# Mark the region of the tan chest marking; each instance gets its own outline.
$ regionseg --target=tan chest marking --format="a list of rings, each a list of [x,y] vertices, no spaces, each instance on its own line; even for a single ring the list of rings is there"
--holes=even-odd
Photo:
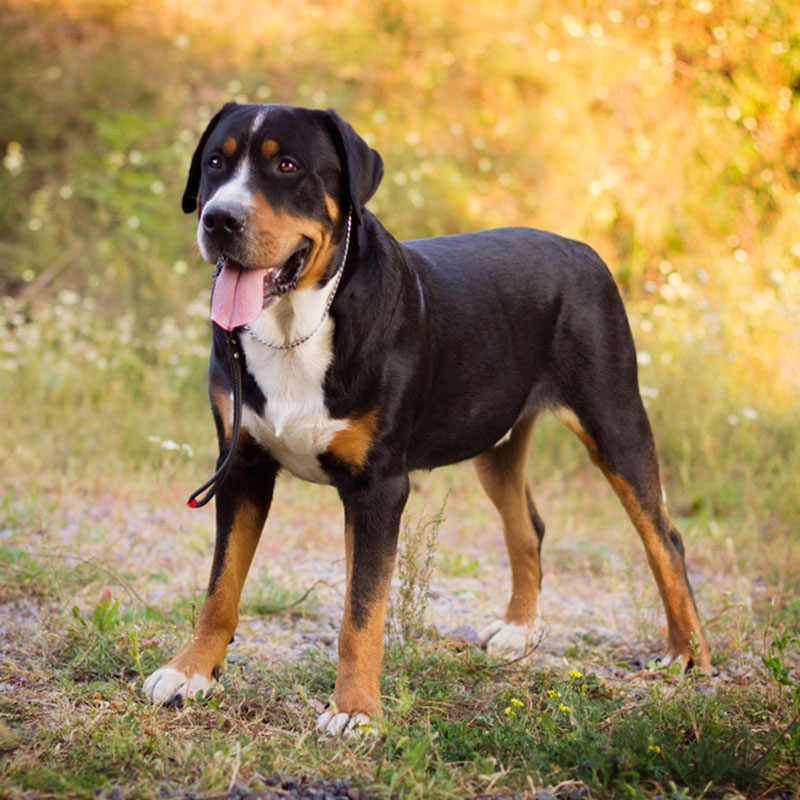
[[[360,470],[364,468],[378,426],[378,413],[375,409],[359,417],[348,420],[346,428],[335,433],[329,445],[329,452],[340,461],[356,469]]]

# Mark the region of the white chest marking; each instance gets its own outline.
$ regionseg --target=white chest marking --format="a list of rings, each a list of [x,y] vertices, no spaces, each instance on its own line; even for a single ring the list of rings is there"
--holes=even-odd
[[[268,347],[243,332],[241,338],[248,370],[267,399],[263,409],[243,408],[243,425],[254,438],[272,454],[281,465],[298,477],[317,483],[329,483],[328,477],[320,465],[317,457],[327,449],[334,435],[348,426],[346,419],[335,420],[331,417],[325,404],[324,391],[325,376],[333,358],[333,320],[328,316],[313,337],[298,347],[288,350],[276,350]],[[274,301],[250,326],[263,339],[277,344],[295,339],[312,329],[323,313],[330,286],[319,289],[296,290]]]

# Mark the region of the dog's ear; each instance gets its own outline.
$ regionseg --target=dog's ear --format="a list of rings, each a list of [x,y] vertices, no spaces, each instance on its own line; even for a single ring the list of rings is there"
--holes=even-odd
[[[325,121],[340,158],[344,184],[342,193],[350,199],[351,209],[355,222],[362,223],[362,209],[378,188],[384,173],[382,159],[378,152],[371,148],[363,138],[359,136],[351,125],[347,122],[332,108],[325,112]]]
[[[202,135],[192,158],[187,181],[182,200],[182,210],[186,213],[192,213],[197,209],[202,167],[202,154],[209,137],[220,121],[237,104],[231,102],[224,105],[212,118]]]

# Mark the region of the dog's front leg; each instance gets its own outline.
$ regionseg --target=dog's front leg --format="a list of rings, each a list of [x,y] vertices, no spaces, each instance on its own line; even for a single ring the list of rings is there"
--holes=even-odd
[[[179,705],[187,697],[194,697],[199,692],[205,693],[224,670],[226,648],[232,639],[238,622],[238,606],[242,588],[271,504],[277,468],[266,455],[256,461],[238,457],[235,466],[221,484],[216,497],[217,532],[215,550],[207,592],[191,638],[168,664],[154,672],[145,682],[144,691],[151,703]]]
[[[396,553],[400,519],[410,490],[407,474],[370,482],[369,486],[340,492],[345,506],[345,531],[347,584],[343,619],[338,642],[339,663],[334,691],[328,708],[318,719],[318,729],[332,733],[353,731],[370,719],[381,716],[380,682],[385,614]]]

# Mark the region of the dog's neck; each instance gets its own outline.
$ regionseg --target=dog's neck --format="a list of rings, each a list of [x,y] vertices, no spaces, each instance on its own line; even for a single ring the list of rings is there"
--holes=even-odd
[[[264,347],[266,341],[277,348],[290,346],[295,342],[305,342],[307,336],[321,328],[325,327],[328,303],[337,287],[336,281],[331,280],[321,287],[314,287],[306,289],[296,289],[278,297],[248,326],[254,337]]]

